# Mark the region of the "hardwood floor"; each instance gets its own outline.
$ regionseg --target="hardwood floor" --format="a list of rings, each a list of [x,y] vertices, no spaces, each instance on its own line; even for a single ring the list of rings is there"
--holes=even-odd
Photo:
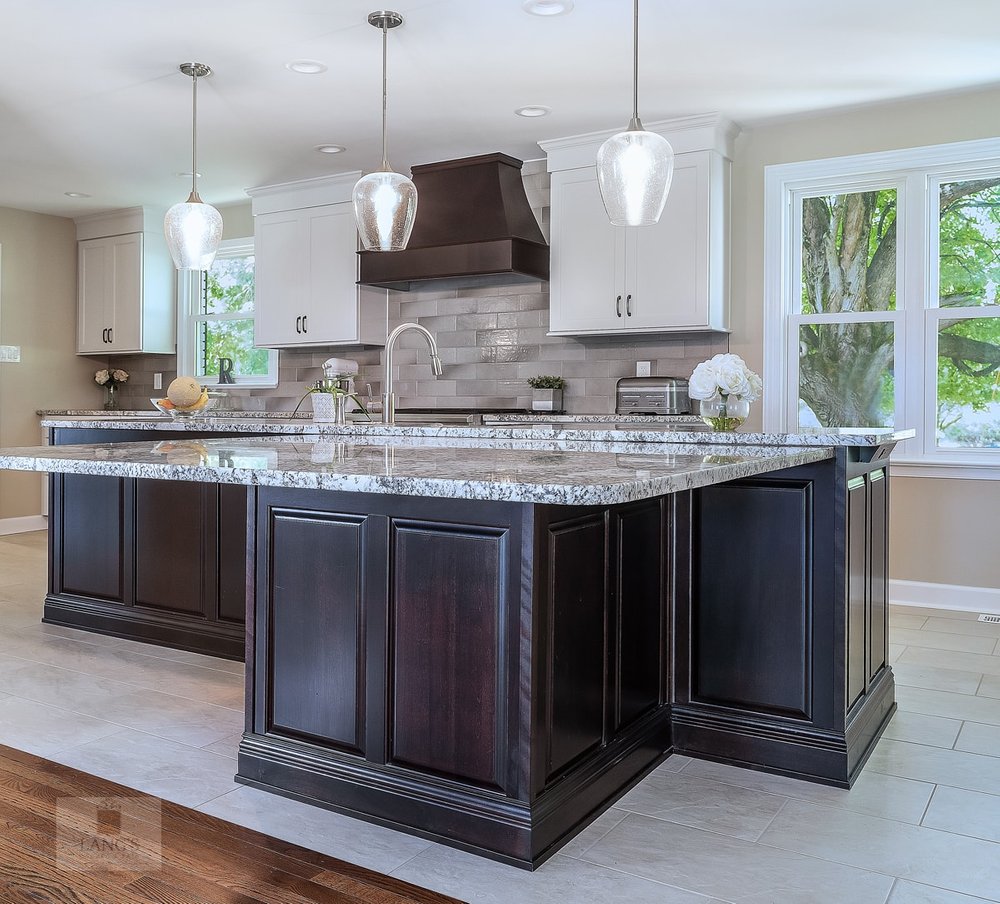
[[[308,901],[342,904],[445,904],[456,900],[309,850],[11,748],[0,746],[0,900],[6,904],[124,904],[128,902],[154,902],[158,904],[303,904]]]

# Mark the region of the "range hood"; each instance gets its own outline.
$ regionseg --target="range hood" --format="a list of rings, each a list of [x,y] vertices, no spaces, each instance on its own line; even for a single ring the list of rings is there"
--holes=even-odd
[[[418,192],[417,215],[407,249],[400,252],[360,252],[360,284],[402,290],[441,284],[452,288],[549,280],[549,249],[529,205],[521,177],[522,160],[496,153],[412,167],[412,177]]]

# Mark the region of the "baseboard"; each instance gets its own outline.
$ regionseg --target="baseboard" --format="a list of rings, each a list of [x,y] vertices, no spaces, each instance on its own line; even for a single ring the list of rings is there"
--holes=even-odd
[[[0,519],[0,536],[42,530],[46,530],[48,526],[48,521],[47,517],[40,515]]]
[[[901,580],[889,580],[889,590],[890,602],[894,604],[950,610],[976,612],[1000,615],[1000,589],[994,588]]]

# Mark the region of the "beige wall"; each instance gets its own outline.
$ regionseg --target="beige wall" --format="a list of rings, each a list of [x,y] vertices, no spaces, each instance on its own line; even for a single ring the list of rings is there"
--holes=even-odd
[[[254,225],[250,200],[237,204],[225,205],[218,208],[223,218],[223,240],[251,237],[254,235]]]
[[[756,371],[763,368],[764,260],[764,169],[767,165],[1000,136],[1000,88],[879,105],[748,128],[738,139],[733,174],[732,351],[743,356]],[[891,577],[898,579],[998,587],[1000,577],[990,539],[996,511],[1000,511],[1000,481],[974,481],[920,478],[893,478],[892,495],[893,524]],[[761,405],[754,412],[759,427]]]
[[[106,363],[101,360],[76,356],[76,231],[72,220],[10,209],[0,208],[0,344],[21,346],[21,363],[0,363],[0,446],[38,445],[40,441],[39,420],[34,411],[41,408],[99,407],[103,396],[92,374]],[[41,476],[3,472],[0,476],[0,520],[40,514]]]

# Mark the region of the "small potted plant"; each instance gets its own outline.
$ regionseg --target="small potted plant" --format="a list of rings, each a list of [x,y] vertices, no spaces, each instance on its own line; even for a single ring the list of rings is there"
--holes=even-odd
[[[563,377],[554,375],[543,375],[529,378],[527,382],[533,391],[532,404],[532,411],[560,412],[564,410],[563,399],[563,393],[566,387],[566,381]]]

